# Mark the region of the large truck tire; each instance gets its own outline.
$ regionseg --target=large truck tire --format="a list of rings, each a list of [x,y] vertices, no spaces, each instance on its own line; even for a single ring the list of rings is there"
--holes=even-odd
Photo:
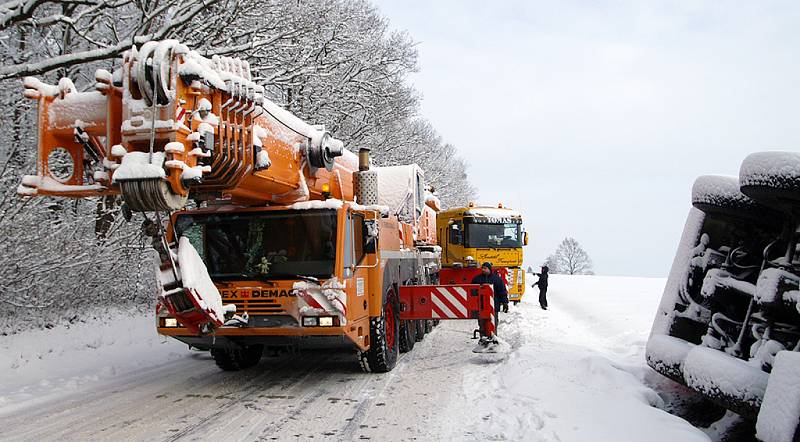
[[[756,427],[758,439],[767,442],[791,442],[800,440],[800,352],[782,351],[776,355],[774,365],[772,369],[758,416]]]
[[[223,370],[228,371],[235,371],[248,368],[257,365],[263,354],[263,345],[252,345],[237,349],[213,348],[209,351],[217,366]]]
[[[402,353],[410,352],[414,347],[416,340],[417,329],[416,322],[417,321],[407,320],[400,321],[399,344],[399,351]]]
[[[761,222],[774,216],[780,220],[780,215],[751,198],[740,190],[740,180],[735,177],[710,175],[697,177],[692,188],[692,205],[707,214],[716,214],[743,219],[754,220]]]
[[[399,316],[399,299],[392,288],[386,294],[381,316],[370,319],[370,346],[368,350],[358,354],[360,365],[365,372],[385,373],[390,371],[396,366],[399,350],[400,323]]]
[[[425,320],[416,320],[415,323],[415,340],[418,342],[423,340],[425,336],[426,332],[425,324]]]
[[[743,162],[740,169],[739,180],[741,191],[745,194],[765,204],[784,210],[794,208],[800,203],[800,154],[792,152],[760,152],[749,155]]]

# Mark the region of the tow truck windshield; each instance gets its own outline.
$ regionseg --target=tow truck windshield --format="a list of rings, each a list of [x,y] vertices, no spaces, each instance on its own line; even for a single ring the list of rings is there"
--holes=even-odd
[[[521,224],[517,223],[498,223],[470,222],[465,218],[465,227],[466,233],[464,242],[466,247],[475,248],[517,248],[522,247],[522,233]]]
[[[292,211],[197,215],[180,215],[175,222],[177,237],[186,236],[201,256],[212,279],[287,279],[294,275],[301,275],[305,277],[328,278],[333,275],[335,263],[337,219],[336,212],[331,210]]]

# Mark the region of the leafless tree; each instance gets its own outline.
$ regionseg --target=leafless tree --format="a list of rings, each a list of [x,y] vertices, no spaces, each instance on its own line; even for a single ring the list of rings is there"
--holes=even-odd
[[[563,273],[560,267],[557,259],[555,254],[550,254],[545,260],[542,264],[542,266],[547,266],[549,273],[558,274]]]
[[[558,273],[574,275],[577,274],[593,274],[592,269],[592,262],[586,251],[580,245],[577,240],[571,237],[566,237],[560,244],[554,254],[548,258],[555,265],[549,269],[551,273]]]

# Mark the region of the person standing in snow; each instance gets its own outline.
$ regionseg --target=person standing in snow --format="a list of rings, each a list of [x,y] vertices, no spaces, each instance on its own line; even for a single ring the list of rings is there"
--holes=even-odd
[[[547,290],[548,284],[548,274],[549,270],[548,266],[541,266],[541,273],[533,273],[538,276],[539,276],[539,280],[531,286],[532,288],[538,286],[539,288],[539,301],[540,305],[543,310],[547,310],[548,305],[546,297]]]
[[[499,317],[499,313],[501,309],[504,313],[508,313],[508,295],[506,286],[504,280],[498,275],[492,272],[492,264],[489,262],[484,262],[481,267],[481,273],[475,276],[470,283],[475,284],[492,284],[494,292],[495,316],[495,321],[497,324]]]

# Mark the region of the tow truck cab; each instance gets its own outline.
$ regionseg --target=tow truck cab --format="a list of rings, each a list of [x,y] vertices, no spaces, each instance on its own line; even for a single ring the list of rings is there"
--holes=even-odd
[[[499,205],[494,207],[480,207],[470,203],[467,207],[455,208],[440,212],[437,217],[437,236],[442,249],[443,283],[468,283],[479,271],[479,266],[484,262],[490,262],[506,280],[510,301],[517,302],[522,298],[525,290],[525,276],[522,268],[523,258],[522,246],[527,245],[527,235],[522,226],[522,214]]]

